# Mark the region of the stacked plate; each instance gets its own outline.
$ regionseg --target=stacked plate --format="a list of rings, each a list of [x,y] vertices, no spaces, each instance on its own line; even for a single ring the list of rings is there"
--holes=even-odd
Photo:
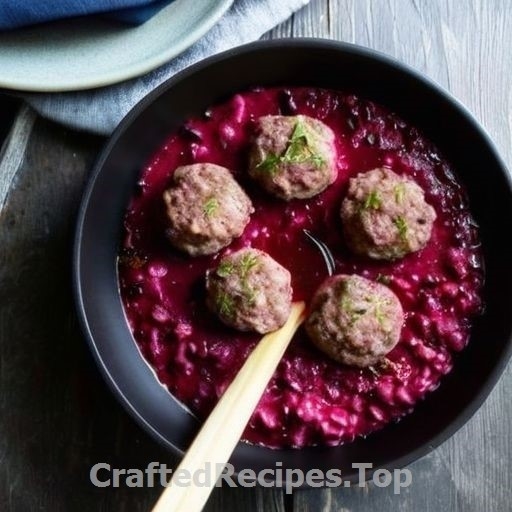
[[[0,87],[31,91],[69,91],[103,86],[143,74],[161,65],[186,49],[196,41],[214,25],[234,0],[203,0],[199,2],[188,0],[175,0],[145,23],[136,27],[127,27],[119,23],[96,17],[86,17],[50,23],[33,27],[0,33]]]

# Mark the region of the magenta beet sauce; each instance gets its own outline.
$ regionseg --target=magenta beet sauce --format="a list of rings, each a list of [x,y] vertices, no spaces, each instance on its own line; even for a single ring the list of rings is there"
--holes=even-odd
[[[125,234],[119,268],[120,289],[129,324],[141,352],[170,392],[199,416],[206,417],[258,341],[258,335],[238,332],[224,326],[205,306],[204,277],[206,270],[215,266],[223,254],[248,245],[265,251],[291,271],[295,299],[308,301],[327,274],[322,256],[302,232],[306,228],[331,248],[337,264],[336,273],[355,273],[387,283],[400,299],[406,315],[400,341],[383,364],[371,369],[352,368],[332,361],[312,346],[302,328],[296,335],[265,392],[244,434],[245,441],[273,448],[336,445],[368,434],[410,412],[418,401],[436,387],[453,366],[455,355],[467,345],[472,317],[481,312],[480,292],[483,282],[483,268],[477,230],[468,209],[465,193],[442,154],[417,130],[383,107],[357,97],[334,91],[306,88],[280,89],[252,89],[210,109],[201,117],[191,119],[162,145],[144,169],[125,218]],[[374,262],[350,254],[342,237],[339,212],[350,176],[384,165],[398,173],[410,176],[420,185],[437,214],[431,239],[425,249],[394,262]],[[253,120],[265,114],[281,114],[306,114],[321,120],[330,126],[337,136],[338,178],[326,191],[311,199],[286,202],[271,197],[260,191],[245,174]],[[176,166],[206,161],[230,168],[253,201],[256,210],[243,235],[220,254],[193,259],[173,249],[165,238],[166,220],[162,196]]]

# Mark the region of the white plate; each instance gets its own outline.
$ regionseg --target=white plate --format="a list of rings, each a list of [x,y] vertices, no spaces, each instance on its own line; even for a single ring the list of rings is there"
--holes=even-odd
[[[32,91],[69,91],[103,86],[143,74],[161,65],[187,48],[208,31],[228,8],[234,0],[176,0],[145,23],[136,27],[127,27],[119,23],[99,18],[77,18],[9,32],[0,33],[0,87]]]

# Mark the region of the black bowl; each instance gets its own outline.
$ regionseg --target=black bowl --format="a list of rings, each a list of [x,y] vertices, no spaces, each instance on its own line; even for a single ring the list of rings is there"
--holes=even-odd
[[[444,378],[440,387],[417,406],[412,414],[363,439],[334,448],[319,447],[296,450],[273,450],[239,443],[231,460],[237,470],[273,468],[278,460],[287,468],[327,470],[338,467],[345,478],[356,479],[357,471],[350,466],[354,462],[370,462],[374,469],[401,467],[426,454],[445,440],[464,424],[484,401],[502,372],[510,356],[512,320],[510,301],[512,286],[512,246],[502,241],[512,230],[512,192],[508,172],[489,138],[468,111],[442,89],[413,70],[381,54],[352,45],[322,40],[298,39],[256,43],[237,48],[194,65],[163,84],[144,99],[129,113],[117,129],[101,154],[83,200],[78,223],[74,256],[75,293],[83,327],[100,368],[117,397],[147,431],[166,446],[177,451],[186,450],[200,423],[162,387],[140,353],[129,331],[119,295],[116,261],[122,230],[122,219],[140,170],[165,137],[189,117],[203,112],[207,107],[251,86],[306,85],[350,91],[385,105],[422,130],[453,164],[468,192],[472,211],[480,226],[487,271],[484,293],[486,312],[474,323],[470,344],[457,359],[454,370]]]

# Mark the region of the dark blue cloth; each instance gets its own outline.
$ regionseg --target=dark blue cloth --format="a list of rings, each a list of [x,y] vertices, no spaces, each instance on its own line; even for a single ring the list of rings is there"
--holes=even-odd
[[[64,18],[94,14],[108,13],[108,17],[130,24],[140,24],[144,22],[174,0],[0,0],[0,30],[6,30]]]
[[[160,10],[175,0],[155,0],[148,5],[122,9],[109,13],[108,17],[128,24],[137,25],[142,24],[156,14]]]

